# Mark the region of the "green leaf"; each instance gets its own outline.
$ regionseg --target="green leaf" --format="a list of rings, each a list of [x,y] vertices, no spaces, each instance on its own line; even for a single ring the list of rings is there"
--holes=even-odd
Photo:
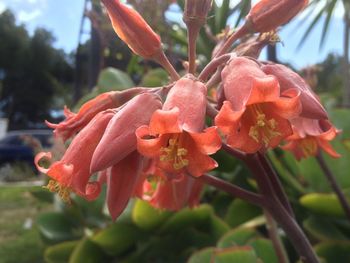
[[[134,244],[137,239],[137,235],[138,231],[134,226],[122,223],[115,223],[110,226],[102,230],[93,236],[90,240],[103,249],[103,251],[110,255],[115,256],[119,255],[124,252],[128,249]]]
[[[276,254],[272,243],[270,240],[264,238],[260,238],[249,242],[248,244],[253,247],[254,250],[258,258],[262,260],[262,262],[271,263],[278,263],[278,259]]]
[[[41,188],[39,189],[34,189],[30,191],[30,194],[38,200],[42,202],[52,203],[54,199],[54,194],[46,189]]]
[[[201,250],[195,253],[191,256],[187,262],[188,263],[212,263],[213,261],[212,259],[215,248],[208,248]]]
[[[44,256],[45,262],[50,263],[67,263],[72,252],[76,246],[78,242],[79,241],[70,241],[66,242],[60,243],[59,244],[52,246],[48,247],[45,251]]]
[[[102,71],[101,72],[98,80],[97,87],[100,92],[104,92],[116,90],[124,90],[130,88],[134,86],[134,84],[130,77],[124,72],[114,68],[107,68]]]
[[[80,241],[73,251],[70,257],[69,262],[70,263],[95,263],[108,262],[107,259],[108,258],[104,252],[96,245],[87,238],[84,238],[84,239]]]
[[[315,237],[320,240],[325,241],[341,241],[348,240],[347,238],[337,226],[330,221],[326,219],[312,216],[305,220],[304,219],[303,225],[305,229]]]
[[[262,213],[261,209],[257,207],[239,199],[235,199],[231,204],[228,209],[227,213],[225,217],[225,221],[232,227],[236,227],[245,222],[260,215]]]
[[[228,247],[245,245],[247,244],[249,240],[259,237],[259,234],[254,229],[246,228],[239,228],[237,229],[231,230],[231,231],[227,233],[219,240],[218,245],[217,243],[218,248],[228,248]]]
[[[214,236],[215,240],[219,239],[219,238],[230,230],[230,227],[219,217],[214,214],[213,213],[210,219],[211,224],[210,225],[210,231],[213,236]]]
[[[52,212],[44,213],[38,216],[37,221],[38,228],[40,233],[46,242],[50,244],[57,243],[64,241],[76,239],[80,238],[82,235],[82,229],[80,228],[66,217],[66,216],[60,213]]]
[[[174,214],[162,225],[160,229],[160,233],[173,233],[178,231],[186,227],[195,226],[199,228],[204,228],[205,230],[208,226],[210,218],[213,213],[212,207],[208,205],[202,205],[192,209],[187,208],[180,211]]]
[[[207,248],[199,251],[193,254],[190,258],[187,263],[244,263],[258,263],[258,260],[254,251],[251,247],[235,247],[233,248],[219,249],[211,248]]]
[[[350,242],[325,242],[320,244],[319,244],[314,247],[317,254],[318,255],[323,258],[326,259],[327,263],[341,263],[350,262]]]
[[[218,263],[258,263],[258,259],[254,251],[251,247],[235,247],[233,248],[229,248],[215,252],[215,262]]]
[[[132,211],[132,219],[135,224],[140,228],[144,230],[152,230],[154,229],[164,222],[171,214],[170,212],[157,209],[153,208],[148,202],[137,199],[135,203],[134,207]]]
[[[340,217],[345,216],[341,205],[336,195],[334,194],[312,193],[302,196],[299,201],[300,201],[301,205],[305,207],[311,211],[322,215],[335,216]]]
[[[163,86],[167,84],[169,80],[169,76],[167,72],[164,69],[158,68],[148,71],[143,77],[140,85],[146,87],[159,87]]]

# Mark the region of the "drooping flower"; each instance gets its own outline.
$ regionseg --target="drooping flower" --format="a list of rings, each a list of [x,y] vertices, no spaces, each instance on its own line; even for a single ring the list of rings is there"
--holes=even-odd
[[[47,169],[43,168],[39,163],[41,159],[51,159],[52,157],[51,153],[42,152],[36,155],[35,159],[35,163],[39,171],[48,175],[51,179],[47,187],[50,191],[57,192],[64,201],[70,201],[70,194],[72,191],[81,196],[89,200],[91,200],[97,197],[100,191],[100,186],[98,182],[89,182],[91,174],[90,171],[90,164],[93,153],[103,134],[107,125],[115,114],[115,111],[111,110],[107,110],[96,115],[82,131],[75,137],[60,161],[55,162]]]
[[[152,117],[149,126],[143,126],[137,129],[136,133],[137,137],[137,147],[139,152],[146,157],[157,159],[157,166],[166,172],[173,174],[187,173],[193,176],[199,176],[208,171],[214,169],[218,164],[208,156],[218,151],[221,146],[221,141],[215,127],[211,127],[203,131],[205,123],[206,103],[206,98],[207,90],[203,83],[196,80],[189,75],[179,80],[170,91],[164,104],[162,110],[157,110]]]
[[[118,0],[101,0],[106,8],[114,29],[116,33],[129,47],[134,53],[141,56],[145,58],[151,58],[161,52],[161,43],[160,38],[151,28],[138,12],[122,3]]]
[[[264,33],[269,31],[274,30],[280,26],[287,23],[294,17],[308,4],[308,0],[261,0],[253,6],[250,11],[246,18],[252,29],[256,32]]]
[[[90,168],[92,173],[104,170],[119,162],[132,152],[136,150],[136,141],[135,130],[140,126],[149,124],[152,115],[156,110],[161,108],[161,102],[159,96],[151,93],[144,93],[139,95],[138,95],[129,101],[111,120],[105,130],[104,134],[96,148],[92,157],[91,166]]]
[[[199,204],[201,193],[204,185],[202,181],[184,174],[170,174],[157,167],[157,162],[153,160],[149,164],[143,173],[143,184],[138,184],[139,188],[135,191],[135,195],[147,201],[156,208],[176,211],[181,209],[186,206],[193,207]]]
[[[294,134],[285,139],[287,140],[287,144],[281,147],[285,150],[289,150],[293,153],[297,160],[301,160],[303,158],[307,158],[312,156],[316,156],[321,149],[322,149],[327,153],[334,158],[339,158],[340,156],[333,148],[329,142],[335,138],[340,131],[335,128],[328,120],[321,120],[302,118],[297,118],[292,121],[293,128]]]
[[[227,138],[227,144],[231,146],[247,153],[254,153],[258,151],[276,147],[283,139],[292,134],[292,128],[289,120],[298,116],[301,111],[301,105],[299,99],[300,92],[296,89],[287,89],[281,93],[279,84],[277,80],[274,76],[266,75],[259,67],[257,63],[247,58],[241,57],[232,59],[222,72],[223,83],[225,100],[223,105],[215,119],[215,123]]]
[[[60,123],[54,124],[47,122],[46,123],[49,127],[55,129],[54,132],[55,136],[60,137],[64,140],[68,139],[74,135],[88,124],[95,115],[102,111],[113,108],[117,108],[129,100],[134,96],[139,93],[144,89],[142,88],[134,88],[123,91],[113,91],[104,93],[99,95],[95,98],[85,103],[76,114],[72,112],[66,107],[64,109],[66,119]]]
[[[279,64],[268,64],[262,66],[262,70],[267,74],[270,74],[276,77],[279,83],[282,92],[292,88],[297,89],[301,92],[300,96],[300,100],[302,104],[302,111],[300,115],[303,117],[313,119],[327,119],[328,117],[327,113],[317,96],[303,79],[296,73],[287,67],[283,65]]]
[[[135,190],[137,189],[138,185],[143,183],[141,175],[143,161],[143,157],[136,151],[134,151],[119,162],[106,170],[105,174],[106,178],[107,192],[106,198],[108,209],[111,215],[114,220],[121,214],[127,205],[130,198],[134,196]]]

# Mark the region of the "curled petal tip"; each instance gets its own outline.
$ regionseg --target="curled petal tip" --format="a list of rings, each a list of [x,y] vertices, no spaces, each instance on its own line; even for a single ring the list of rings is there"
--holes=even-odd
[[[45,174],[50,170],[46,168],[40,166],[39,162],[43,159],[51,160],[52,158],[52,153],[50,152],[40,152],[35,156],[34,161],[34,162],[38,171]]]

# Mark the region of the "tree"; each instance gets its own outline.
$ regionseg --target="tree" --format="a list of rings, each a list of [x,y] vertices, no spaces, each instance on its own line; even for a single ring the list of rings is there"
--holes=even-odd
[[[23,128],[35,125],[35,123],[41,121],[49,116],[49,111],[54,101],[54,95],[59,92],[72,82],[72,68],[67,61],[65,53],[52,47],[54,40],[52,33],[44,29],[37,29],[31,38],[22,24],[17,26],[14,16],[11,11],[5,11],[0,17],[0,68],[4,72],[2,81],[1,100],[3,115],[9,119],[10,124],[10,128]]]

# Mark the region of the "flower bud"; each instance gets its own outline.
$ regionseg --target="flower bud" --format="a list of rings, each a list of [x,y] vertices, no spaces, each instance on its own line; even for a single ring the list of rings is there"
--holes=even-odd
[[[273,30],[282,25],[288,22],[295,16],[308,4],[308,0],[261,0],[256,4],[252,7],[249,13],[246,18],[247,22],[251,24],[251,28],[256,32],[261,32],[259,33],[267,32]]]
[[[161,43],[160,38],[151,28],[138,12],[130,8],[123,4],[118,0],[101,0],[105,6],[109,15],[113,27],[116,33],[129,47],[134,53],[141,56],[145,58],[151,58],[156,55],[161,51]]]
[[[196,24],[200,26],[200,27],[205,23],[207,15],[211,8],[212,4],[212,0],[187,0],[185,4],[183,19],[187,26],[191,24]]]

